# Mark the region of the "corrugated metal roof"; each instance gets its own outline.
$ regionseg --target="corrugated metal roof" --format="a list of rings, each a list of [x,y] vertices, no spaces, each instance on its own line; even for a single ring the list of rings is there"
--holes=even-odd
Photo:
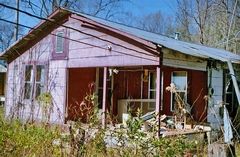
[[[237,55],[225,50],[221,49],[204,46],[199,44],[195,44],[178,40],[161,35],[153,33],[139,29],[121,24],[109,21],[99,18],[83,14],[75,13],[80,15],[96,22],[119,30],[130,34],[136,36],[140,38],[160,45],[173,50],[178,51],[184,54],[190,55],[203,58],[209,58],[218,60],[223,61],[225,62],[229,60],[235,63],[240,63],[240,55]]]
[[[240,64],[240,55],[237,55],[225,50],[221,49],[213,48],[197,44],[195,44],[178,40],[161,35],[149,32],[143,30],[117,23],[109,21],[99,18],[91,16],[85,14],[75,13],[77,12],[74,13],[78,15],[106,26],[132,35],[150,42],[161,45],[161,46],[189,55],[203,58],[207,58],[214,59],[224,61],[224,62],[229,60],[233,62],[238,63]],[[36,38],[36,34],[42,33],[41,28],[42,27],[49,24],[49,22],[47,21],[42,21],[34,30],[29,33],[24,37],[12,45],[0,55],[1,60],[2,59],[6,59],[10,62],[20,54],[15,54],[15,52],[19,52],[24,51],[23,46],[29,45],[28,42],[22,43],[26,38],[26,41],[32,41],[32,38]],[[58,17],[62,15],[69,14],[73,13],[74,12],[64,9],[60,9],[54,13],[53,14],[54,17]]]

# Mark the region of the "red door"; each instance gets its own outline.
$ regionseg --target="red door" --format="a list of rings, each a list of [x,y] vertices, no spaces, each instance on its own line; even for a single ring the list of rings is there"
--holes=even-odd
[[[83,113],[85,109],[84,110],[84,105],[80,105],[83,101],[85,97],[89,94],[90,94],[90,84],[94,83],[96,78],[96,69],[94,68],[72,68],[74,69],[69,69],[68,89],[68,97],[67,116],[67,120],[78,120],[80,117],[82,121],[85,121],[85,113]]]
[[[208,93],[207,92],[207,72],[199,71],[192,71],[191,74],[191,81],[190,88],[191,94],[190,92],[190,97],[192,108],[193,117],[195,120],[200,122],[208,120],[206,119],[207,113],[207,101],[205,98],[205,97]]]

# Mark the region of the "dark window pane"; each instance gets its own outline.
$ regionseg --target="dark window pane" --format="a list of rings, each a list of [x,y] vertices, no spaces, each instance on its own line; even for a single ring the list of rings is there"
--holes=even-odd
[[[25,81],[31,81],[31,79],[33,71],[32,68],[33,70],[33,66],[31,65],[27,65],[25,69]]]
[[[45,78],[44,74],[44,70],[45,70],[43,65],[37,65],[36,70],[37,70],[36,75],[36,81],[39,82],[44,82],[44,76]]]
[[[36,86],[36,91],[35,96],[36,98],[41,94],[44,92],[44,85],[42,85],[39,83],[37,83]]]
[[[150,95],[149,98],[151,99],[155,99],[156,97],[156,91],[150,91]]]
[[[31,92],[32,84],[30,83],[25,83],[25,87],[24,90],[25,88],[24,93],[24,98],[26,99],[30,99],[31,97]]]
[[[156,87],[156,73],[150,73],[150,89],[155,89]]]
[[[154,111],[155,109],[155,107],[156,103],[152,102],[150,102],[148,107],[148,111]]]

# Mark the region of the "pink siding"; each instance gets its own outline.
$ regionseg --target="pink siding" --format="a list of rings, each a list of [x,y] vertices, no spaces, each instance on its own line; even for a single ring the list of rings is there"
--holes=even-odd
[[[65,94],[66,84],[66,62],[62,61],[51,61],[51,53],[53,48],[52,41],[52,37],[53,36],[49,35],[42,40],[36,45],[31,48],[19,57],[14,61],[9,64],[8,73],[7,84],[6,103],[5,107],[6,111],[6,117],[10,118],[13,114],[23,119],[28,120],[30,116],[31,112],[31,104],[29,100],[24,100],[23,97],[24,77],[24,73],[25,65],[30,64],[42,64],[47,65],[48,69],[46,86],[51,93],[53,98],[53,112],[51,113],[51,117],[50,121],[54,123],[63,123],[64,119],[64,112],[65,98],[66,92]],[[39,120],[42,118],[42,114],[41,107],[40,108],[36,101],[34,104],[34,108],[32,111],[35,120]],[[16,106],[16,101],[20,101],[23,107],[18,109]],[[18,66],[18,70],[14,73],[14,66]],[[14,85],[14,77],[16,82]],[[16,100],[14,103],[14,98]]]
[[[53,110],[51,114],[51,122],[56,123],[63,123],[65,118],[66,110],[65,112],[67,89],[67,68],[78,67],[90,67],[113,66],[125,66],[148,65],[158,65],[158,58],[151,55],[147,52],[127,42],[107,34],[81,27],[81,22],[71,19],[65,24],[104,39],[128,47],[125,48],[108,43],[108,42],[97,39],[72,30],[67,30],[70,39],[82,41],[81,43],[66,39],[65,47],[69,46],[69,52],[64,60],[52,60],[52,53],[54,49],[53,41],[56,36],[49,35],[40,41],[19,57],[9,64],[7,82],[6,105],[6,116],[9,117],[16,113],[23,119],[28,119],[32,111],[34,118],[38,120],[42,118],[41,113],[41,108],[35,100],[34,109],[31,108],[31,104],[29,100],[23,100],[24,75],[25,65],[30,64],[36,64],[40,63],[48,66],[47,80],[46,84],[48,91],[50,91],[53,98]],[[16,102],[14,102],[14,98],[22,103],[23,108],[19,109],[16,108]],[[53,33],[59,30],[65,29],[60,27],[53,31]],[[107,50],[108,46],[111,46],[112,51]],[[14,72],[14,66],[17,66],[17,72]],[[137,52],[145,53],[147,54],[140,54]],[[83,44],[88,43],[90,44]]]
[[[85,28],[81,28],[80,25],[81,24],[79,21],[72,19],[67,23],[71,26],[78,29],[84,32],[111,42],[117,43],[117,45],[101,40],[95,38],[91,36],[71,30],[70,33],[70,38],[76,40],[80,40],[82,43],[78,43],[70,40],[69,51],[69,67],[80,67],[113,66],[123,66],[146,65],[158,65],[158,57],[154,57],[153,55],[148,52],[141,49],[125,41],[121,40],[116,37],[96,31],[91,29]],[[107,50],[108,46],[111,46],[112,51]],[[83,43],[91,43],[91,45],[87,45]],[[123,45],[125,47],[117,46],[119,45]],[[145,54],[139,54],[143,52]]]

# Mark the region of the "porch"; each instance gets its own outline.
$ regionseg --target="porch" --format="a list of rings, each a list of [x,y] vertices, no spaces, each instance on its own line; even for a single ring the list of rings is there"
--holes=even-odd
[[[67,115],[66,120],[76,120],[80,119],[85,121],[84,114],[80,106],[81,103],[87,95],[92,94],[97,95],[95,103],[97,103],[99,108],[102,112],[102,123],[104,127],[107,124],[106,115],[110,115],[111,121],[114,123],[122,123],[128,113],[133,116],[137,116],[138,112],[141,112],[141,115],[155,111],[156,115],[166,114],[168,116],[174,116],[174,110],[176,101],[173,93],[165,90],[167,86],[169,86],[171,82],[174,82],[179,90],[180,96],[183,102],[189,105],[190,109],[188,111],[193,120],[200,122],[206,121],[206,102],[203,98],[207,93],[207,76],[206,72],[200,71],[177,68],[165,67],[160,68],[157,66],[136,66],[132,67],[117,67],[79,68],[69,68],[68,71],[67,109],[66,107]],[[199,85],[194,85],[194,82],[199,82]]]

